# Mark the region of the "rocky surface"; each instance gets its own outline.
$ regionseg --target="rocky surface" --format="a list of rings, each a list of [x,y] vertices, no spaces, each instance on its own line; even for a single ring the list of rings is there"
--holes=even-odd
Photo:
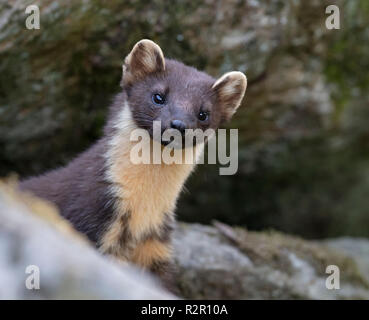
[[[325,243],[330,247],[336,249],[340,251],[349,257],[353,258],[356,261],[358,270],[363,276],[366,280],[367,283],[369,283],[369,248],[368,239],[365,239],[345,237],[331,240],[326,240]]]
[[[229,126],[240,129],[239,170],[235,176],[220,177],[216,166],[201,166],[187,186],[190,191],[181,200],[178,214],[183,219],[205,223],[217,219],[233,225],[244,225],[254,230],[272,227],[286,232],[312,238],[333,237],[341,235],[368,236],[369,179],[368,110],[369,64],[368,31],[369,1],[236,0],[219,1],[173,0],[169,7],[164,0],[146,1],[94,0],[78,1],[32,0],[0,1],[0,177],[14,172],[22,176],[33,174],[64,164],[99,138],[111,96],[119,90],[122,60],[136,42],[142,38],[150,38],[159,43],[167,56],[176,58],[218,76],[233,69],[244,71],[248,75],[249,85],[244,103]],[[41,30],[25,29],[25,5],[39,4],[41,12]],[[325,29],[325,9],[328,4],[338,4],[341,14],[341,30]]]
[[[28,196],[18,196],[11,187],[0,184],[0,299],[167,299],[174,298],[171,294],[164,292],[153,279],[132,267],[118,265],[101,256],[97,251],[87,244],[87,241],[73,230],[68,223],[60,219],[55,209],[49,204]],[[31,279],[37,273],[32,269],[26,271],[27,266],[37,266],[39,270],[39,289],[30,290],[26,288],[26,281],[29,277],[31,285],[36,283]]]
[[[368,260],[365,256],[369,249],[369,240],[345,239],[330,240],[327,244],[309,241],[275,232],[250,232],[241,228],[232,228],[224,224],[216,223],[216,227],[212,227],[195,224],[181,224],[176,232],[176,258],[180,269],[179,276],[179,285],[185,298],[206,299],[369,299],[369,265]],[[326,285],[326,279],[330,274],[325,273],[327,265],[336,265],[340,270],[340,289],[327,290]]]
[[[369,299],[369,262],[367,258],[369,247],[369,240],[345,239],[330,240],[323,243],[308,241],[274,232],[250,232],[242,228],[233,228],[217,222],[213,227],[196,224],[180,223],[175,233],[175,259],[178,269],[177,276],[179,291],[183,298],[202,299]],[[0,184],[0,299],[171,299],[176,297],[162,290],[152,278],[131,266],[116,264],[101,255],[87,243],[85,239],[74,231],[68,223],[61,219],[53,206],[28,195],[18,195],[11,186]],[[327,265],[336,264],[340,269],[340,290],[327,290],[325,286],[326,277],[325,270]],[[40,290],[26,290],[25,282],[32,274],[26,274],[26,268],[31,265],[39,266],[40,273]]]

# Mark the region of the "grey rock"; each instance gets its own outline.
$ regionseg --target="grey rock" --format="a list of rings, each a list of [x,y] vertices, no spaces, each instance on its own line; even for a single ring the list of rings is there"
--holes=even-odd
[[[213,226],[179,223],[174,234],[174,248],[177,271],[176,276],[180,297],[195,299],[369,299],[369,263],[368,259],[369,241],[365,239],[346,238],[323,241],[310,241],[277,232],[252,232],[242,228],[231,227],[217,222]],[[64,220],[60,218],[57,211],[52,205],[26,194],[18,194],[12,186],[0,183],[0,299],[172,299],[176,297],[163,290],[158,283],[148,275],[132,266],[119,264],[100,254]],[[340,270],[340,290],[330,290],[326,288],[326,269],[327,265],[337,265]],[[26,274],[27,266],[38,266],[40,273],[40,289],[28,290],[25,283],[33,274]]]
[[[351,257],[357,261],[357,265],[359,269],[368,282],[369,284],[369,240],[365,238],[361,238],[341,237],[341,238],[326,240],[325,242],[328,246],[336,249],[342,252]]]
[[[369,282],[365,280],[368,273],[369,262],[362,262],[362,269],[357,269],[360,255],[347,255],[345,250],[332,250],[323,243],[304,240],[274,232],[257,233],[238,228],[232,228],[218,223],[216,228],[194,224],[180,224],[176,232],[175,250],[178,269],[178,283],[184,297],[200,299],[336,299],[369,299]],[[340,268],[340,290],[330,290],[326,288],[326,280],[329,275],[325,273],[326,267],[331,264],[336,265]],[[369,241],[350,239],[350,246],[356,248],[350,252],[356,251],[365,252],[369,251]],[[339,244],[334,242],[335,246],[342,248]]]
[[[20,197],[10,189],[0,185],[0,299],[170,299],[175,297],[160,288],[158,284],[149,276],[131,266],[123,266],[113,262],[102,256],[93,248],[65,222],[59,218],[54,209],[49,205],[35,199],[26,197]],[[27,290],[26,283],[27,277],[33,277],[34,271],[26,273],[27,266],[35,266],[39,267],[40,289]]]

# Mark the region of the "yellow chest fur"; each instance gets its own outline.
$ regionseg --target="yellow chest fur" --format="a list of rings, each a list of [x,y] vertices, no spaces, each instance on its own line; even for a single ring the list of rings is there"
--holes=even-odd
[[[127,165],[124,169],[120,169],[119,165],[114,170],[118,181],[121,188],[119,197],[123,200],[119,212],[130,212],[130,218],[128,222],[130,231],[134,238],[138,239],[146,234],[158,231],[163,222],[165,215],[174,211],[177,198],[186,179],[192,169],[192,165],[158,165]]]
[[[135,164],[130,161],[130,151],[133,145],[129,138],[129,134],[135,126],[130,115],[129,110],[126,106],[121,116],[120,123],[124,124],[119,128],[118,133],[112,140],[108,157],[108,178],[115,186],[112,191],[116,199],[119,199],[116,204],[114,220],[107,229],[101,241],[100,247],[103,252],[113,251],[123,259],[134,259],[134,250],[138,245],[142,246],[141,241],[145,241],[145,235],[159,233],[167,214],[173,214],[178,196],[186,179],[194,167],[194,164]],[[131,236],[131,242],[121,249],[121,233],[126,227]],[[156,251],[163,252],[162,248]]]

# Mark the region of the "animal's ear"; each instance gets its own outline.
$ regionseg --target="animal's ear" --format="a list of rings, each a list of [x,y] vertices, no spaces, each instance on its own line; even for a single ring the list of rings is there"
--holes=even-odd
[[[165,70],[165,60],[161,48],[154,42],[150,40],[144,39],[135,44],[132,50],[125,59],[123,66],[123,74],[121,84],[122,86],[130,84],[145,77],[146,76],[155,72],[161,72]]]
[[[230,120],[231,118],[238,108],[242,100],[246,90],[247,85],[247,81],[246,76],[241,72],[237,71],[233,71],[225,74],[216,81],[212,87],[212,89],[215,93],[219,104],[221,107],[224,122]]]

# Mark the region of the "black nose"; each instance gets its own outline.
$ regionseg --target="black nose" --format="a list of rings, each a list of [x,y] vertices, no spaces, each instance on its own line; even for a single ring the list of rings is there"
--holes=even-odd
[[[182,134],[186,133],[185,132],[186,126],[184,122],[180,120],[172,120],[171,123],[171,128],[179,130],[181,133]]]

